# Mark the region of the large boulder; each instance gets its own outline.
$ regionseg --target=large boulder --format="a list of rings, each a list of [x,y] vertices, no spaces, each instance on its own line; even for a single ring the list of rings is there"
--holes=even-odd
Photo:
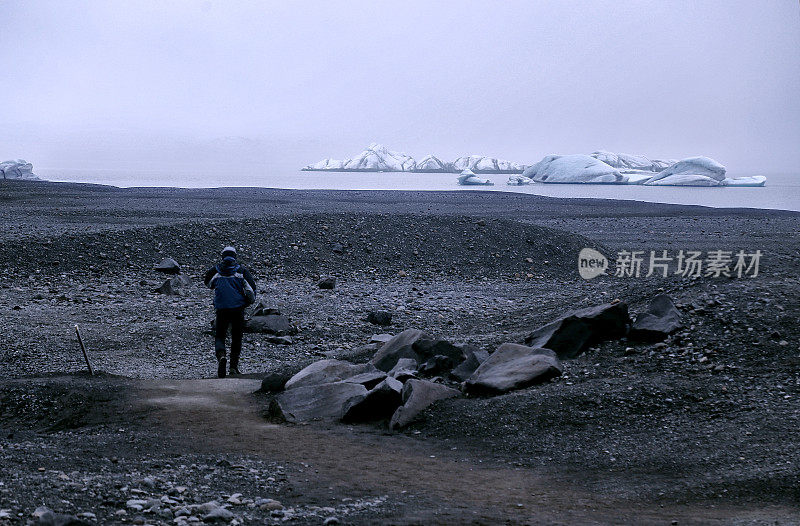
[[[422,364],[419,368],[420,375],[432,377],[442,375],[451,372],[459,362],[448,356],[440,355],[435,355]]]
[[[410,379],[404,385],[402,393],[403,405],[396,410],[392,416],[389,427],[392,429],[399,429],[405,427],[415,419],[417,415],[426,409],[436,401],[460,396],[461,393],[457,390],[443,385],[424,380]]]
[[[346,422],[365,422],[388,419],[402,403],[402,394],[403,384],[394,378],[388,377],[372,388],[363,398],[356,398],[349,401],[343,415],[342,420]]]
[[[463,349],[444,340],[433,339],[421,331],[413,329],[408,329],[388,340],[375,354],[371,361],[378,369],[389,372],[401,358],[409,358],[414,360],[417,365],[424,363],[436,356],[445,356],[451,358],[455,365],[467,358]]]
[[[38,178],[32,171],[33,168],[31,163],[21,159],[15,159],[17,160],[12,160],[0,162],[0,179],[38,180]]]
[[[522,175],[537,182],[548,183],[586,183],[623,184],[627,182],[627,177],[621,174],[619,170],[591,156],[578,154],[561,156],[557,155],[548,155],[536,164],[526,169]]]
[[[345,361],[333,359],[326,359],[312,363],[297,373],[288,380],[285,385],[286,390],[305,386],[336,382],[365,373],[376,373],[379,371],[371,364],[355,364]]]
[[[478,349],[471,346],[465,346],[464,349],[466,357],[462,362],[451,371],[451,376],[462,382],[467,380],[474,372],[489,356],[487,352],[478,350]]]
[[[552,349],[560,359],[574,358],[584,352],[590,345],[602,341],[620,338],[626,335],[630,324],[627,304],[623,302],[617,302],[576,310],[546,325],[535,330],[526,337],[525,344],[530,347]]]
[[[159,263],[154,266],[154,270],[165,274],[169,274],[176,275],[181,273],[181,269],[179,264],[175,260],[171,258],[163,258]]]
[[[725,179],[726,168],[712,159],[700,156],[684,159],[656,174],[643,184],[648,185],[697,186],[722,186]]]
[[[397,363],[400,358],[412,358],[419,364],[419,356],[414,349],[414,344],[421,339],[425,339],[430,340],[430,337],[422,331],[414,329],[407,329],[392,338],[381,347],[375,354],[370,362],[383,371],[390,371]]]
[[[412,358],[400,358],[392,369],[388,372],[388,376],[396,379],[401,382],[405,382],[409,379],[416,378],[417,374],[418,364],[417,360]]]
[[[427,361],[436,356],[444,356],[452,359],[455,364],[457,364],[464,360],[466,356],[464,349],[445,340],[440,340],[429,338],[421,338],[413,344],[413,349],[417,354],[419,363]]]
[[[660,294],[652,299],[644,312],[640,313],[635,319],[631,327],[628,337],[633,340],[646,341],[660,341],[666,338],[670,334],[682,327],[681,318],[680,314],[670,297],[664,294]]]
[[[292,334],[296,332],[286,316],[278,314],[269,314],[261,316],[253,316],[245,322],[245,331],[252,333],[261,333],[270,334],[278,336],[284,336]]]
[[[298,363],[282,364],[272,368],[266,372],[261,384],[260,392],[278,392],[283,390],[287,381],[300,371],[315,361],[307,359]]]
[[[349,383],[358,383],[364,385],[367,389],[371,389],[387,378],[388,374],[375,368],[369,364],[364,365],[370,365],[371,369],[365,371],[355,375],[342,379]]]
[[[555,353],[549,349],[529,347],[512,343],[504,343],[480,365],[467,380],[465,386],[467,392],[478,394],[496,394],[526,387],[549,380],[562,374],[563,368]]]
[[[186,292],[186,288],[191,285],[191,281],[189,277],[182,274],[180,274],[166,280],[161,286],[154,290],[154,292],[166,295],[182,295]]]
[[[338,420],[342,418],[345,408],[351,400],[357,399],[366,395],[368,391],[362,384],[342,382],[309,385],[286,390],[273,398],[270,407],[271,416],[293,423],[315,420]]]

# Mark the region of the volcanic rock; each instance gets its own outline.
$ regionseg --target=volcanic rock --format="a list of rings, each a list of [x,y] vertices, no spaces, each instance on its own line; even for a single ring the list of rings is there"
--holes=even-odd
[[[253,316],[245,322],[245,331],[251,333],[264,333],[279,336],[286,336],[296,332],[290,323],[288,317],[278,314],[271,314],[260,316]]]
[[[387,377],[369,391],[363,398],[357,398],[350,401],[344,411],[343,422],[364,422],[387,419],[391,417],[402,402],[401,392],[404,384],[393,378]]]
[[[175,275],[180,274],[181,270],[180,266],[174,259],[170,258],[163,258],[159,263],[154,266],[154,270],[166,274],[170,274]]]
[[[270,415],[294,423],[314,420],[339,419],[343,416],[345,407],[351,400],[365,396],[368,391],[363,385],[345,382],[335,382],[287,389],[272,400],[270,407]]]
[[[290,378],[285,385],[285,390],[311,385],[316,385],[341,381],[365,373],[378,373],[378,371],[372,364],[355,364],[344,361],[332,359],[327,359],[315,362],[309,365]]]
[[[666,338],[668,335],[682,327],[680,314],[670,297],[664,294],[660,294],[651,300],[646,310],[638,315],[633,323],[628,336],[631,340],[650,341],[660,341]]]
[[[335,288],[336,284],[336,277],[326,277],[318,282],[317,286],[321,289],[331,290]]]
[[[410,379],[405,384],[403,388],[402,395],[403,405],[396,410],[391,419],[389,429],[400,429],[406,426],[415,419],[417,415],[434,403],[439,400],[461,396],[459,391],[443,385],[424,380]]]
[[[154,290],[153,292],[168,295],[182,295],[185,288],[192,284],[189,277],[182,274],[180,274],[166,280],[160,287]]]
[[[390,371],[397,363],[400,358],[409,358],[414,359],[416,363],[419,363],[419,356],[414,349],[414,344],[421,339],[431,339],[424,332],[414,329],[407,329],[394,337],[384,344],[377,352],[374,356],[371,361],[378,369],[385,371]]]
[[[555,353],[548,349],[527,347],[522,345],[511,343],[504,343],[479,366],[466,382],[465,387],[467,392],[477,394],[496,394],[526,387],[534,384],[543,382],[562,374],[563,368]]]
[[[627,332],[630,322],[627,304],[623,302],[618,302],[613,304],[605,304],[574,311],[532,332],[524,341],[527,346],[537,348],[545,348],[553,350],[560,359],[574,358],[582,353],[591,345],[598,342],[623,337]]]
[[[392,321],[393,316],[391,312],[379,310],[377,311],[372,311],[367,314],[366,321],[373,324],[384,326],[390,325]]]

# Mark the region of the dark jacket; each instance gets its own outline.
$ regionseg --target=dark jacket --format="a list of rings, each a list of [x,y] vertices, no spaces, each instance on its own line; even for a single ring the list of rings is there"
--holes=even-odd
[[[255,292],[256,284],[249,270],[245,267],[238,264],[233,257],[225,257],[222,262],[208,270],[204,277],[204,283],[215,291],[214,304],[215,309],[223,309],[242,308],[248,304],[245,291],[247,283]]]

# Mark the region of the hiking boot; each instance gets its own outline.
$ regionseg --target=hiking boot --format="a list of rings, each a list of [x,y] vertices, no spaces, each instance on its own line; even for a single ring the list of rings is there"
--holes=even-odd
[[[242,373],[239,371],[238,366],[231,366],[229,370],[229,375],[234,376],[240,376]]]
[[[226,367],[227,361],[225,357],[223,357],[218,359],[218,377],[221,378],[225,378],[226,376]]]

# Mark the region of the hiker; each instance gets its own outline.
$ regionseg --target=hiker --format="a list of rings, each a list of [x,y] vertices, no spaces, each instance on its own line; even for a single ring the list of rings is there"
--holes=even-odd
[[[226,339],[229,325],[231,329],[230,375],[240,375],[239,364],[244,326],[244,309],[255,301],[256,283],[250,271],[236,260],[237,256],[236,249],[231,246],[227,246],[221,251],[222,261],[208,270],[205,275],[204,280],[205,284],[214,291],[214,306],[216,310],[215,339],[215,353],[218,367],[217,372],[219,378],[224,378],[226,374]]]

